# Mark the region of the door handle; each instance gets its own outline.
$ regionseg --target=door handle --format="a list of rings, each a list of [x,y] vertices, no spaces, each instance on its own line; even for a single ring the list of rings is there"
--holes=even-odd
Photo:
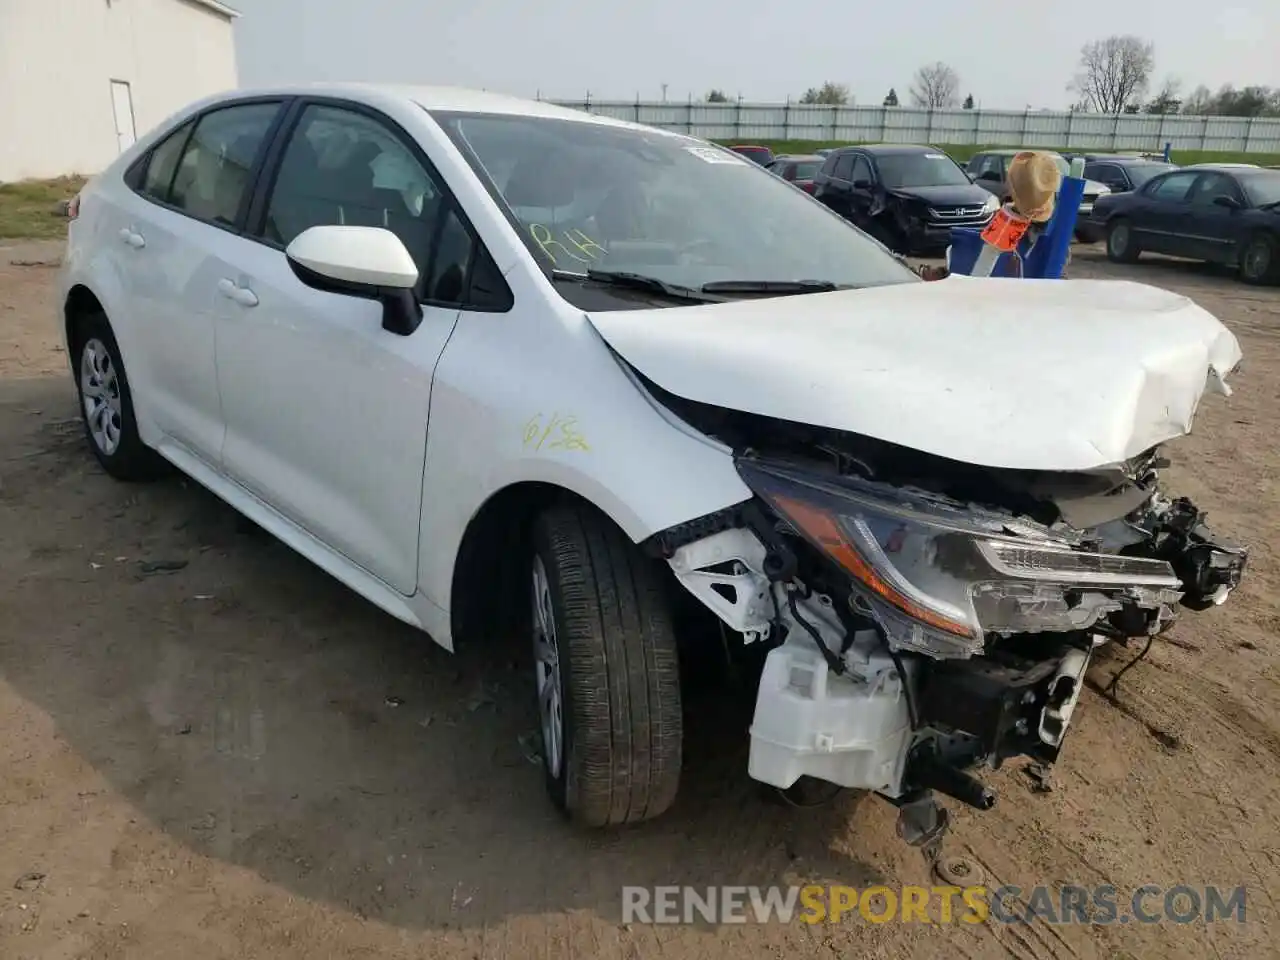
[[[222,295],[244,307],[253,307],[259,304],[259,300],[255,293],[249,288],[240,286],[228,278],[224,278],[218,281],[218,290]]]
[[[120,239],[134,249],[141,249],[145,247],[145,239],[142,235],[131,229],[127,228],[122,228],[119,233]]]

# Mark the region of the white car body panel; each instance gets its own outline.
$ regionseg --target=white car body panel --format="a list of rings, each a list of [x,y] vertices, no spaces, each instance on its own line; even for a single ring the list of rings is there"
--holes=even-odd
[[[378,303],[310,289],[295,278],[282,251],[168,210],[135,194],[120,178],[136,158],[182,119],[230,98],[218,96],[191,106],[141,140],[90,186],[59,281],[62,302],[74,285],[86,286],[102,302],[127,362],[141,438],[195,480],[379,607],[452,649],[451,598],[456,557],[468,524],[489,498],[515,482],[541,482],[579,494],[610,516],[634,540],[750,498],[728,452],[654,405],[580,312],[561,298],[457,151],[419,104],[423,91],[340,84],[237,94],[330,96],[376,107],[418,142],[452,191],[516,295],[516,308],[503,315],[424,307],[424,321],[409,338],[382,331]],[[501,109],[632,126],[547,105],[463,91],[434,91],[433,104],[459,109]],[[123,229],[145,237],[140,248],[113,234]],[[575,429],[589,437],[584,448],[565,440]],[[535,421],[545,434],[525,441]]]
[[[850,431],[965,463],[1035,470],[1083,470],[1119,462],[1188,431],[1208,380],[1221,381],[1241,359],[1237,339],[1214,317],[1185,297],[1132,282],[979,279],[955,276],[944,281],[665,310],[596,313],[590,319],[614,349],[654,383],[680,397],[786,420]]]
[[[213,97],[189,107],[140,140],[87,188],[60,278],[61,297],[83,285],[103,304],[126,361],[141,438],[197,481],[384,610],[452,647],[450,612],[458,551],[469,524],[490,498],[517,483],[549,484],[580,495],[608,515],[635,541],[750,498],[728,450],[682,423],[650,397],[611,347],[667,390],[707,402],[866,433],[943,455],[988,464],[1067,469],[1119,459],[1125,450],[1187,430],[1208,367],[1224,374],[1239,356],[1235,341],[1212,317],[1180,298],[1134,284],[951,282],[716,305],[585,314],[562,298],[457,150],[423,108],[500,111],[627,127],[633,124],[474,91],[319,85]],[[450,188],[514,294],[515,309],[496,314],[425,307],[422,325],[408,338],[383,331],[377,303],[303,286],[279,249],[183,216],[136,195],[120,178],[136,158],[182,119],[214,104],[261,95],[334,97],[376,108],[419,144]]]

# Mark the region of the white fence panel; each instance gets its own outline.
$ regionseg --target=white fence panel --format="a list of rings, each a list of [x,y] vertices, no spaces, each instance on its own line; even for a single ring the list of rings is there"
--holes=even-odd
[[[1081,112],[970,110],[957,109],[928,110],[862,105],[833,106],[790,103],[603,101],[553,101],[564,106],[713,140],[788,140],[830,142],[884,142],[956,145],[1021,146],[1082,150],[1161,150],[1167,141],[1176,150],[1272,153],[1280,152],[1280,118],[1243,118],[1128,114],[1117,117]]]

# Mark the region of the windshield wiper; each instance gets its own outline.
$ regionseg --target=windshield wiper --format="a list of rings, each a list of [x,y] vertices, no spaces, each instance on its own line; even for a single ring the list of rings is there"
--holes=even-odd
[[[588,281],[659,293],[668,297],[702,303],[723,302],[720,297],[706,296],[701,292],[689,287],[669,283],[653,276],[631,272],[602,270],[590,268],[583,273],[556,269],[552,271],[553,279],[581,282]]]
[[[741,293],[802,293],[827,292],[841,289],[840,285],[830,281],[808,280],[720,280],[706,283],[700,288],[702,292],[730,294]]]

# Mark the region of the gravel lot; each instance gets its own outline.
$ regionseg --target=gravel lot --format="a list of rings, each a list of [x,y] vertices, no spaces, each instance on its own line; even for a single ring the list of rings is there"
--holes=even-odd
[[[525,745],[535,725],[515,653],[499,648],[449,655],[374,609],[181,477],[138,488],[108,480],[85,451],[54,318],[51,268],[58,246],[0,247],[0,802],[0,956],[8,960],[274,958],[602,958],[838,957],[1091,958],[1276,956],[1272,891],[1280,892],[1280,697],[1277,436],[1280,425],[1280,291],[1245,288],[1215,271],[1165,260],[1114,268],[1093,248],[1077,248],[1072,275],[1134,278],[1189,294],[1235,329],[1247,356],[1232,399],[1207,399],[1193,436],[1173,446],[1172,486],[1202,502],[1216,525],[1254,547],[1252,575],[1228,607],[1182,621],[1124,680],[1114,702],[1089,689],[1049,792],[1037,792],[1019,762],[992,777],[1002,802],[987,815],[960,810],[948,850],[977,860],[993,884],[1248,885],[1247,924],[1054,927],[1044,924],[927,927],[889,924],[651,927],[620,924],[622,884],[930,883],[922,859],[897,841],[888,805],[844,799],[816,811],[763,804],[746,779],[742,713],[699,701],[680,803],[661,821],[609,836],[575,833],[552,813]],[[1099,689],[1123,660],[1092,668]],[[144,564],[173,561],[178,570],[149,574]]]

